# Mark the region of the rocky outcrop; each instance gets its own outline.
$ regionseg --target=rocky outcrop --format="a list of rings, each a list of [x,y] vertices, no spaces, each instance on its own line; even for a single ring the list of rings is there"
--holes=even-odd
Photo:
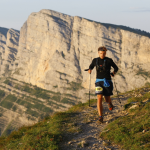
[[[5,47],[7,38],[7,34],[8,30],[9,29],[3,28],[0,27],[0,70],[2,71],[1,67],[2,65],[2,55],[5,51]]]
[[[83,70],[88,67],[91,62],[92,58],[97,57],[97,50],[99,46],[106,46],[108,50],[107,56],[112,58],[119,67],[119,71],[115,78],[117,85],[118,91],[123,92],[143,85],[147,82],[149,82],[149,68],[147,67],[149,63],[150,42],[149,38],[150,34],[144,34],[144,33],[130,28],[94,22],[77,16],[73,17],[64,14],[49,10],[42,10],[37,13],[32,13],[21,29],[18,54],[19,62],[19,66],[17,74],[14,74],[14,77],[24,81],[38,86],[45,89],[52,90],[54,86],[58,86],[57,90],[62,92],[66,91],[70,82],[82,83],[82,86],[86,89],[88,89],[89,81],[89,74]],[[93,71],[92,76],[92,89],[94,90],[95,75],[95,71]],[[81,89],[77,94],[81,96],[83,92]]]
[[[142,86],[146,83],[150,83],[150,70],[149,66],[150,46],[150,34],[148,33],[122,26],[118,26],[114,25],[95,22],[87,19],[75,16],[75,17],[70,16],[50,10],[41,10],[40,12],[32,13],[22,27],[20,32],[13,29],[0,28],[0,75],[4,77],[0,81],[0,89],[6,92],[6,96],[0,99],[0,105],[1,111],[0,117],[1,131],[0,135],[5,133],[5,131],[12,131],[23,125],[31,124],[38,121],[40,114],[43,119],[46,110],[48,111],[48,115],[53,112],[66,110],[74,104],[84,102],[88,100],[89,84],[89,74],[83,70],[88,68],[93,58],[98,57],[97,50],[99,46],[106,46],[108,50],[107,52],[107,56],[112,58],[119,68],[119,70],[115,78],[116,87],[119,92],[123,92],[137,88]],[[94,94],[95,84],[96,70],[94,69],[91,75],[91,98],[96,98]],[[14,102],[13,100],[5,98],[10,94],[15,95],[19,100]],[[8,83],[5,80],[8,75],[13,82],[13,85]],[[38,98],[36,96],[41,96],[47,99]],[[42,107],[42,111],[38,110]],[[4,85],[4,83],[9,85]]]
[[[10,29],[0,28],[0,45],[1,61],[0,67],[1,69],[1,75],[11,75],[11,74],[15,69],[18,65],[18,63],[16,59],[18,51],[19,37],[20,34],[19,31],[12,29]]]
[[[55,92],[68,93],[73,93],[73,95],[78,96],[85,100],[85,93],[88,93],[89,83],[89,74],[84,71],[90,64],[93,58],[98,57],[97,50],[99,46],[106,46],[108,50],[107,56],[112,58],[119,67],[119,71],[115,78],[118,91],[122,92],[143,86],[145,83],[150,82],[149,69],[148,67],[149,61],[150,34],[148,33],[122,26],[100,23],[76,16],[74,17],[50,10],[41,10],[40,12],[32,13],[22,27],[20,32],[12,29],[9,30],[5,29],[1,30],[0,44],[1,60],[1,74],[6,75],[11,75],[15,78],[48,90],[54,90]],[[91,87],[94,93],[94,85],[96,73],[94,69],[91,78]]]

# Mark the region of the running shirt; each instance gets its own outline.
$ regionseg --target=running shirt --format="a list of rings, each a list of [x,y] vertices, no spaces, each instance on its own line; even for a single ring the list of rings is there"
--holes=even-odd
[[[96,73],[97,71],[96,75],[97,80],[98,79],[102,79],[106,78],[107,80],[111,80],[110,71],[112,66],[114,69],[115,74],[118,70],[118,67],[117,66],[113,61],[111,58],[106,57],[103,59],[102,60],[99,56],[98,58],[94,58],[92,61],[92,62],[89,67],[90,71],[91,70],[96,66],[96,59],[98,59],[98,65],[100,66],[104,65],[104,59],[105,61],[105,70],[101,72],[97,70]]]

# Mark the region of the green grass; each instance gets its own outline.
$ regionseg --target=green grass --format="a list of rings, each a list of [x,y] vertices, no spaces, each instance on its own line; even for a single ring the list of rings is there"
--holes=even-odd
[[[61,95],[55,95],[57,96],[54,96],[50,99],[60,102],[61,98]]]
[[[69,93],[65,94],[67,93],[63,94],[66,96],[73,97],[73,95],[71,94],[67,94]]]
[[[91,96],[95,96],[97,95],[93,94],[90,93]],[[85,95],[89,95],[89,93],[84,93]]]
[[[39,113],[33,110],[30,109],[32,108],[28,108],[26,111],[26,114],[29,114],[34,117],[38,118],[40,115]]]
[[[71,86],[66,89],[69,90],[77,91],[84,88],[82,86],[81,84],[83,83],[79,82],[70,82],[69,85]]]
[[[17,106],[15,104],[12,108],[13,111],[15,112],[17,110]]]
[[[53,111],[51,108],[47,107],[44,105],[40,103],[36,102],[35,104],[31,104],[30,102],[23,100],[19,99],[15,102],[18,103],[20,105],[22,105],[27,108],[27,111],[26,112],[31,115],[35,116],[37,114],[34,115],[32,110],[31,109],[31,108],[36,109],[39,111],[47,113],[52,113]],[[35,113],[37,112],[35,111],[34,111]]]
[[[150,72],[140,69],[139,70],[136,75],[143,75],[141,76],[146,77],[150,78]]]
[[[52,87],[57,88],[58,88],[58,85]]]
[[[11,81],[7,79],[4,81],[5,84],[10,85]]]
[[[19,99],[15,102],[18,103],[20,105],[22,105],[27,108],[33,108],[31,107],[34,105],[29,102]]]
[[[66,108],[66,107],[60,104],[55,103],[51,101],[48,101],[47,103],[48,105],[59,109],[60,107],[65,108]]]
[[[88,103],[83,103],[85,104],[80,103],[80,104],[74,106],[70,109],[68,111],[64,112],[55,113],[54,115],[46,117],[45,119],[40,122],[35,124],[31,126],[24,126],[18,129],[18,131],[14,131],[8,136],[4,136],[0,137],[0,149],[9,149],[13,150],[20,149],[44,149],[59,150],[62,144],[63,143],[67,141],[66,133],[75,133],[76,131],[76,129],[72,122],[74,118],[73,117],[80,111],[81,111],[87,107],[88,107]],[[91,100],[91,104],[96,102],[96,100]]]
[[[38,103],[42,104],[43,102],[38,99],[30,97],[31,96],[24,96],[24,99],[22,99],[29,102]]]
[[[13,80],[18,81],[17,79],[11,77],[7,77]]]
[[[14,102],[18,99],[17,98],[16,96],[9,94],[11,95],[9,95],[3,100],[12,101],[10,102]]]
[[[0,107],[1,106],[7,109],[11,109],[13,105],[13,103],[5,100],[4,100],[0,103]]]
[[[46,91],[41,88],[37,87],[31,88],[26,84],[26,85],[22,87],[22,91],[24,91],[31,94],[32,95],[34,95],[38,98],[49,99],[50,97],[51,96],[47,94]]]
[[[70,104],[71,105],[75,105],[74,101],[68,98],[64,98],[60,101],[63,103]]]
[[[147,83],[146,81],[145,86],[150,87],[150,83],[148,81]]]
[[[5,86],[1,85],[0,86],[0,87],[7,88]]]
[[[0,117],[4,116],[3,115],[3,113],[0,113]]]
[[[13,73],[19,75],[20,75],[20,71],[24,69],[21,68],[17,68],[15,72]]]
[[[3,136],[7,136],[14,130],[16,129],[10,125],[12,124],[10,123],[5,130],[2,135]]]
[[[137,97],[129,98],[128,100],[128,104],[125,105],[125,110],[129,112],[129,115],[121,117],[117,119],[108,125],[104,130],[108,132],[103,132],[101,135],[102,138],[113,141],[115,143],[121,145],[123,149],[129,150],[149,150],[150,148],[150,116],[150,102],[146,103],[142,102],[143,100],[148,99],[150,98],[150,93],[147,93],[140,97],[141,98]],[[132,106],[131,102],[137,102],[138,106],[136,109],[127,109],[131,106]],[[147,132],[143,133],[143,131],[144,130]]]
[[[0,100],[5,96],[5,92],[2,90],[0,90]]]

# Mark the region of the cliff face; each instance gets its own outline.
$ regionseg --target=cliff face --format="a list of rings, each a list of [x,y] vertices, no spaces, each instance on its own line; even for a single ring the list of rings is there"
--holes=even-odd
[[[88,89],[89,81],[89,76],[87,72],[84,72],[84,69],[88,67],[91,62],[92,58],[98,57],[97,50],[99,46],[106,46],[108,50],[107,56],[112,58],[119,67],[119,71],[115,78],[117,85],[118,91],[123,92],[143,85],[147,82],[149,82],[149,78],[148,73],[150,69],[147,67],[149,63],[150,41],[149,37],[141,35],[133,29],[128,31],[114,25],[111,25],[94,22],[83,18],[77,17],[73,17],[49,10],[42,10],[37,13],[32,13],[21,29],[18,53],[19,63],[19,74],[14,74],[14,77],[24,81],[38,86],[45,89],[52,90],[54,85],[58,87],[56,90],[63,92],[66,91],[65,87],[69,87],[67,83],[73,82],[82,83],[82,86],[86,89]],[[95,71],[93,71],[92,76],[92,89],[94,89]]]
[[[45,116],[57,111],[62,111],[67,109],[72,105],[79,102],[84,102],[88,100],[89,82],[89,74],[83,70],[88,68],[93,58],[98,57],[97,49],[101,46],[106,46],[108,50],[107,53],[107,57],[111,57],[118,66],[119,70],[115,77],[115,81],[118,91],[122,92],[143,86],[145,83],[150,82],[150,70],[149,66],[150,46],[150,34],[137,30],[122,26],[118,26],[114,25],[95,22],[90,20],[75,16],[75,17],[70,16],[50,10],[42,10],[37,13],[32,13],[22,27],[20,32],[13,29],[0,28],[0,72],[1,77],[0,82],[0,120],[1,130],[0,135],[18,128],[24,124],[32,124]],[[91,98],[96,98],[94,94],[96,73],[95,68],[91,75]],[[6,91],[2,98],[2,91]],[[39,87],[43,88],[43,92]],[[10,78],[6,79],[9,75]],[[12,99],[15,95],[16,98]]]
[[[108,50],[107,56],[112,58],[119,68],[119,71],[115,78],[118,91],[122,92],[136,88],[144,85],[145,83],[150,82],[149,70],[148,63],[149,65],[150,47],[150,34],[126,27],[95,22],[90,20],[75,16],[75,17],[70,16],[50,10],[41,10],[40,12],[31,14],[21,29],[20,34],[17,30],[0,28],[0,40],[1,64],[0,66],[2,75],[11,75],[15,78],[25,82],[33,84],[45,89],[63,93],[72,93],[79,96],[83,99],[85,99],[83,95],[88,92],[89,82],[89,74],[83,70],[88,68],[93,58],[98,57],[97,50],[99,46],[106,46]],[[95,68],[92,73],[91,84],[94,93],[94,85],[96,74]],[[74,87],[78,88],[75,90],[70,90]]]
[[[13,29],[0,28],[0,48],[1,58],[0,56],[1,65],[0,63],[1,74],[6,75],[11,75],[11,73],[16,69],[18,65],[17,58],[18,49],[19,39],[20,34],[19,31],[17,31]]]

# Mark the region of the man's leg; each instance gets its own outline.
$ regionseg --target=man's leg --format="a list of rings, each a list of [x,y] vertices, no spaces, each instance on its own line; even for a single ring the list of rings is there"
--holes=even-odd
[[[105,97],[105,101],[110,104],[111,103],[111,99],[110,96],[103,96]]]
[[[102,102],[103,96],[102,94],[98,94],[97,97],[97,107],[99,116],[102,116],[103,110]]]
[[[113,107],[112,102],[110,96],[104,96],[106,101],[107,102],[109,106],[109,110],[113,110]]]

